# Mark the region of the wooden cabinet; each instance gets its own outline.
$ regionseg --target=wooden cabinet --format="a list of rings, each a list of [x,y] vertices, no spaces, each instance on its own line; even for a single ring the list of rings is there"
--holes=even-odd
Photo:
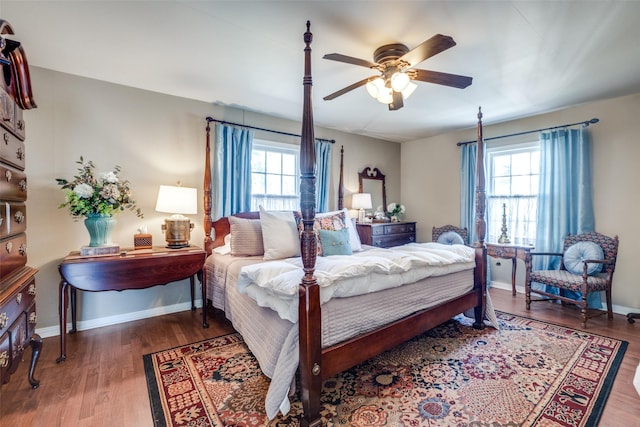
[[[12,40],[13,30],[6,21],[0,20],[0,33],[5,44],[2,51],[8,64],[4,63],[0,65],[3,77],[0,81],[0,386],[8,382],[11,376],[17,369],[27,345],[32,346],[32,354],[28,380],[34,389],[40,384],[34,377],[34,372],[42,346],[42,339],[34,332],[37,320],[36,307],[36,290],[35,275],[37,270],[27,265],[27,177],[24,171],[26,160],[25,126],[22,110],[36,107],[32,97],[28,68],[23,47]]]
[[[379,247],[389,247],[401,245],[416,241],[416,222],[398,222],[396,223],[385,223],[357,224],[357,229],[361,242],[368,245]]]

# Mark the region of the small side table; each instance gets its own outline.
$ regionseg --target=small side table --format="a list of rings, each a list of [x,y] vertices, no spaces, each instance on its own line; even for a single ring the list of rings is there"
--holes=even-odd
[[[55,361],[62,362],[66,359],[66,333],[68,300],[70,292],[71,305],[72,327],[70,333],[76,333],[76,290],[99,292],[104,291],[142,289],[190,278],[192,311],[196,309],[194,296],[195,284],[194,276],[198,275],[202,288],[202,296],[206,295],[206,275],[202,272],[207,253],[196,245],[185,248],[171,249],[160,247],[138,250],[128,250],[116,255],[90,256],[81,256],[79,252],[72,252],[64,258],[59,267],[61,279],[59,287],[60,343],[60,357]],[[208,327],[205,308],[203,306],[203,327]]]
[[[516,296],[516,276],[517,260],[520,259],[525,262],[526,272],[525,283],[528,282],[528,276],[531,269],[531,251],[535,248],[532,246],[508,244],[490,243],[486,243],[487,255],[489,256],[512,260],[512,296]]]

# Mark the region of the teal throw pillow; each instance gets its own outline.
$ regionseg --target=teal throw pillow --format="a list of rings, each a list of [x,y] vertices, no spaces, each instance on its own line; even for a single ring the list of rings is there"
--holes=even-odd
[[[604,260],[604,254],[602,248],[594,242],[582,241],[572,245],[564,252],[564,265],[566,270],[574,274],[579,275],[583,275],[583,260]],[[603,265],[598,263],[590,263],[589,262],[587,272],[590,276],[601,272]]]
[[[345,228],[340,230],[326,230],[322,229],[318,230],[321,244],[322,244],[322,256],[341,255],[352,255],[352,249],[349,240],[349,230]]]

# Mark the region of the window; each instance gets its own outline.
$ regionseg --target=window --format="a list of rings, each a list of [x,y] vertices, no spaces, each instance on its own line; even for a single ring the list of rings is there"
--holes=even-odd
[[[297,174],[299,169],[299,146],[255,139],[253,144],[252,155],[252,210],[257,211],[260,205],[269,210],[295,210],[299,208],[299,182]]]
[[[487,241],[497,242],[502,234],[503,218],[506,217],[507,235],[512,244],[522,244],[535,245],[536,221],[540,157],[538,142],[524,144],[487,148],[488,187],[487,192]]]

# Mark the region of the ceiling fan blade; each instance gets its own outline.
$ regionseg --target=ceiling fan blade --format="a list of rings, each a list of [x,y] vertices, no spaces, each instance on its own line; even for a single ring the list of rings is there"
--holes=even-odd
[[[414,66],[428,58],[433,56],[456,45],[456,44],[452,37],[439,34],[437,34],[432,37],[408,52],[398,59],[408,63],[410,68]]]
[[[327,59],[346,63],[365,67],[370,68],[378,68],[380,65],[376,63],[366,60],[348,56],[336,53],[330,53],[332,54],[327,54],[322,57],[325,59]]]
[[[373,76],[364,79],[348,86],[331,94],[324,97],[323,99],[326,100],[331,100],[346,93],[359,87],[363,86],[371,79],[376,77],[378,76]]]
[[[416,73],[414,79],[414,80],[454,87],[462,89],[468,87],[472,82],[472,78],[467,76],[445,73],[433,71],[417,69],[412,69]]]
[[[404,106],[403,101],[403,96],[401,92],[393,91],[393,101],[388,106],[389,110],[392,111],[398,110]]]

